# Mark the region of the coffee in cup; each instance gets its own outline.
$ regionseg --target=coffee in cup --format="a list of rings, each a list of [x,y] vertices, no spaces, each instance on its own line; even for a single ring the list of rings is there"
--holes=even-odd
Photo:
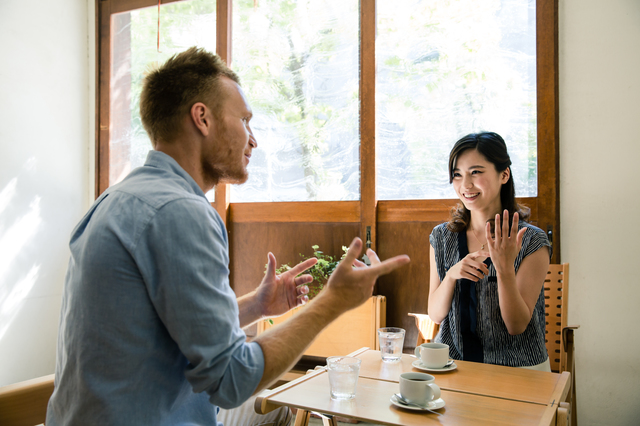
[[[421,360],[422,364],[428,368],[432,368],[436,369],[445,367],[449,359],[449,347],[447,344],[439,343],[425,343],[415,348],[415,354],[417,358]]]
[[[425,406],[431,401],[441,398],[441,391],[439,387],[435,382],[435,377],[430,374],[410,372],[401,374],[399,379],[400,393],[406,400],[412,403]]]

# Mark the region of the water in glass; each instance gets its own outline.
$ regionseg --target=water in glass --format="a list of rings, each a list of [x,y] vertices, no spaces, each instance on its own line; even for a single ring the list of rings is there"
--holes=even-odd
[[[384,362],[399,362],[401,358],[404,340],[405,330],[400,328],[383,328],[378,330],[378,334],[379,338],[381,355]]]
[[[351,399],[355,397],[356,388],[361,360],[353,357],[331,357],[327,359],[328,371],[330,386],[330,393],[332,399],[342,400]]]

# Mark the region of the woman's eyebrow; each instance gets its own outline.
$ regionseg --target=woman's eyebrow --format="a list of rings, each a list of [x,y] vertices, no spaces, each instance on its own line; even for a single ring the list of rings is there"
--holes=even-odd
[[[478,165],[473,165],[475,166],[471,166],[468,168],[469,170],[474,169],[484,169],[485,167],[486,166]],[[453,169],[454,172],[459,171],[461,170],[457,167]]]

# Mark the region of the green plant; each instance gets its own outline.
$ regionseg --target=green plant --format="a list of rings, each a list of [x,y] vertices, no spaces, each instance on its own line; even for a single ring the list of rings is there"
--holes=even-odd
[[[309,291],[308,295],[310,300],[320,292],[339,263],[345,257],[349,247],[342,246],[343,254],[338,260],[333,256],[324,254],[324,252],[320,251],[318,245],[312,245],[313,255],[309,257],[301,253],[299,254],[303,261],[312,257],[316,257],[318,261],[314,266],[303,273],[311,275],[313,278],[313,282],[309,284],[308,283]],[[283,273],[293,268],[288,264],[283,264],[276,271],[278,274]]]

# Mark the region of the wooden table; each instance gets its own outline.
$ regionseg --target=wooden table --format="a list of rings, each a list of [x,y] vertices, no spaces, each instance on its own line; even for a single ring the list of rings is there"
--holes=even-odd
[[[363,348],[350,354],[362,359],[355,399],[347,401],[335,401],[330,398],[328,375],[324,367],[272,390],[261,393],[256,400],[256,412],[265,413],[284,405],[302,410],[344,417],[377,424],[405,426],[437,424],[444,425],[555,425],[560,402],[565,401],[570,388],[570,376],[567,372],[560,374],[461,361],[456,361],[457,369],[444,373],[434,373],[436,383],[440,386],[446,406],[438,411],[445,415],[439,416],[433,413],[413,411],[399,408],[390,403],[390,397],[399,390],[399,377],[402,372],[419,371],[410,364],[417,359],[404,353],[400,363],[394,364],[383,363],[379,351]]]

